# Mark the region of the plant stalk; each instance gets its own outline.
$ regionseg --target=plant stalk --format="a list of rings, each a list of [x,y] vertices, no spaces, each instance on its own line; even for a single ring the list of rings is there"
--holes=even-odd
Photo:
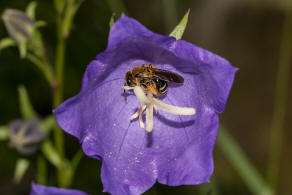
[[[248,187],[253,194],[258,195],[273,195],[272,191],[258,171],[252,164],[248,159],[240,147],[233,138],[225,129],[221,127],[219,131],[218,138],[218,144],[220,148],[233,167],[234,167]]]
[[[286,112],[288,95],[289,85],[289,76],[291,60],[292,44],[292,5],[287,10],[286,16],[284,21],[282,38],[281,43],[280,50],[278,67],[276,79],[275,98],[270,134],[269,157],[267,172],[267,176],[271,186],[274,188],[275,192],[277,192],[280,167],[281,155],[283,138],[285,113]]]

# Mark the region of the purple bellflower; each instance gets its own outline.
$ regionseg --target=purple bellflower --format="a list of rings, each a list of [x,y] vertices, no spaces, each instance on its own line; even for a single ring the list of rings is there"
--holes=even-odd
[[[110,32],[107,50],[98,55],[88,66],[83,79],[80,93],[61,104],[55,111],[56,119],[61,128],[68,133],[78,138],[82,145],[83,151],[89,156],[102,161],[101,177],[104,187],[104,191],[113,194],[141,194],[157,182],[171,186],[200,184],[209,181],[213,171],[213,162],[212,153],[218,130],[218,118],[217,114],[223,112],[233,81],[236,70],[229,62],[219,56],[185,41],[154,33],[149,30],[135,20],[122,15],[120,19],[116,21]],[[127,101],[123,95],[124,77],[127,72],[137,66],[149,63],[154,64],[156,68],[171,71],[183,76],[185,82],[181,85],[172,85],[170,82],[167,94],[161,98],[156,98],[149,94],[144,94],[140,86],[127,91]],[[146,131],[142,129],[144,127],[143,116],[143,109],[146,109]],[[158,113],[152,112],[158,108]]]
[[[44,186],[45,185],[36,184],[33,182],[31,186],[31,188],[30,195],[88,195],[88,194],[82,191],[78,190],[67,189],[54,187]]]

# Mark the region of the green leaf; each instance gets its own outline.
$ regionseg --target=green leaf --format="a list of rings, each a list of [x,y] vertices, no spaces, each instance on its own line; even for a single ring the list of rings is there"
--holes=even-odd
[[[4,38],[0,40],[0,53],[1,51],[2,50],[8,47],[15,46],[16,44],[14,40],[10,38]]]
[[[226,157],[237,171],[244,181],[249,189],[255,194],[260,195],[272,195],[273,193],[271,189],[267,184],[263,178],[258,171],[252,164],[248,159],[240,147],[232,137],[233,136],[229,135],[227,131],[221,127],[219,131],[218,140],[218,144],[221,150],[222,150]]]
[[[57,151],[54,147],[52,143],[48,140],[43,143],[41,148],[44,155],[50,163],[54,165],[56,167],[60,169],[62,168],[63,163],[61,158],[57,152]]]
[[[188,22],[188,18],[190,11],[190,9],[189,9],[186,14],[185,14],[183,18],[180,22],[174,29],[170,34],[170,36],[174,37],[177,40],[181,39],[184,33],[186,26]]]
[[[71,163],[73,168],[74,173],[75,171],[75,170],[77,167],[80,161],[83,156],[83,152],[82,149],[79,149],[75,154],[73,158]]]
[[[31,1],[33,2],[30,2],[26,8],[26,12],[25,10],[26,15],[34,21],[35,19],[35,11],[37,4],[37,2],[35,1]]]
[[[109,24],[110,28],[111,29],[115,21],[115,13],[112,13],[112,16],[111,16]]]
[[[7,140],[9,136],[9,128],[6,126],[0,126],[0,140]]]
[[[33,108],[33,107],[29,99],[28,93],[27,92],[24,86],[19,86],[18,89],[19,94],[20,108],[21,113],[23,118],[29,119],[32,118],[36,117],[37,115]]]
[[[15,183],[19,183],[23,177],[28,168],[30,163],[27,159],[21,158],[17,160],[14,174],[14,178],[13,179]]]

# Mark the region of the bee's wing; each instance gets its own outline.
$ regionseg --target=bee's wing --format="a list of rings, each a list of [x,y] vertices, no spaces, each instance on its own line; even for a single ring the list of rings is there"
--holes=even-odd
[[[182,83],[184,82],[184,78],[178,74],[170,71],[158,69],[153,70],[154,76],[158,77],[160,79],[170,82],[178,83]]]

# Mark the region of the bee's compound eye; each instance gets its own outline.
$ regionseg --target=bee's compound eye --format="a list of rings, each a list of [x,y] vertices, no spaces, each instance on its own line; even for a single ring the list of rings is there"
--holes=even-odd
[[[130,86],[131,86],[132,82],[129,78],[127,81],[127,85]]]

